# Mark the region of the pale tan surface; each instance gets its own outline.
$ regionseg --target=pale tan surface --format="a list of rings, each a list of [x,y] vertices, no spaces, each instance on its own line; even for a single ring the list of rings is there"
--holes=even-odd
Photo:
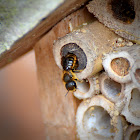
[[[52,40],[50,40],[50,38],[54,38],[53,34],[51,37],[51,34],[49,39],[44,38],[37,44],[35,48],[37,63],[40,91],[40,95],[42,107],[45,128],[47,139],[56,140],[61,140],[65,139],[70,140],[74,140],[76,135],[75,128],[75,122],[76,104],[76,100],[70,92],[65,98],[65,95],[67,91],[64,86],[61,77],[62,72],[57,66],[55,63],[53,56],[52,49]]]
[[[41,115],[39,98],[38,91],[38,87],[36,71],[36,67],[35,60],[34,51],[32,51],[27,54],[23,56],[11,64],[7,66],[0,70],[0,139],[2,139],[2,136],[7,138],[7,140],[19,140],[23,139],[30,140],[34,139],[41,140],[45,140],[44,133],[43,125]],[[3,140],[5,140],[4,137]]]

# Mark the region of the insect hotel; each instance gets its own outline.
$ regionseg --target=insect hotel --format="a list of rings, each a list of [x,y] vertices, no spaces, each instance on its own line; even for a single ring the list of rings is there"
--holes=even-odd
[[[32,49],[35,53],[35,60],[38,90],[36,99],[39,99],[38,110],[40,117],[39,123],[42,127],[41,132],[30,131],[35,128],[28,129],[28,124],[25,120],[26,134],[22,128],[19,136],[17,131],[11,131],[18,128],[18,126],[9,128],[8,138],[21,139],[21,136],[32,139],[51,140],[140,140],[140,1],[138,0],[74,0],[69,1],[65,0],[55,0],[49,1],[45,0],[41,2],[37,0],[32,3],[31,7],[29,2],[16,4],[15,14],[10,14],[14,20],[5,21],[8,25],[2,22],[1,27],[2,32],[0,40],[0,65],[2,69],[6,64],[11,65],[15,59]],[[14,4],[5,5],[5,9],[11,8]],[[23,9],[23,4],[27,4],[27,8]],[[39,120],[33,121],[34,116],[30,118],[33,123]],[[22,12],[19,16],[17,10]],[[3,138],[8,137],[4,133]],[[5,11],[0,15],[4,16]],[[2,131],[5,128],[1,127]],[[13,121],[16,123],[16,119]],[[3,126],[7,126],[5,123]]]

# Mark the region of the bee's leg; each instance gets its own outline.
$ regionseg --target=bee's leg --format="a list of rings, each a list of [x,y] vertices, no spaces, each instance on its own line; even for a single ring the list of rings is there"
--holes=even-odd
[[[69,92],[69,91],[65,94],[65,98]]]
[[[79,73],[83,71],[84,70],[73,70],[74,73]],[[80,82],[83,82],[85,80],[79,80],[76,76],[75,74],[75,76],[76,78],[74,79]]]
[[[83,71],[84,70],[73,70],[73,72],[79,73]]]
[[[85,80],[74,79],[77,81],[83,83],[84,81]]]
[[[79,80],[76,75],[77,74],[73,73],[73,79],[77,81],[82,83],[83,82],[85,81],[83,80]]]

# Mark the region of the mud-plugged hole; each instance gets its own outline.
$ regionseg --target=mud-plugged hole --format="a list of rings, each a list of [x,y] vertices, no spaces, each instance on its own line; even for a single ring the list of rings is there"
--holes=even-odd
[[[136,69],[135,73],[135,77],[138,83],[140,84],[140,69]]]
[[[111,98],[115,98],[119,96],[121,92],[121,89],[122,87],[120,83],[116,82],[113,80],[109,78],[108,78],[104,80],[104,88],[105,92],[107,95],[108,96]]]
[[[86,131],[89,131],[87,132],[99,135],[99,138],[103,137],[103,140],[106,136],[108,138],[114,136],[115,132],[114,134],[114,129],[113,129],[114,127],[112,126],[110,120],[111,122],[111,118],[107,111],[103,108],[99,106],[93,106],[89,108],[88,108],[84,115],[83,120],[83,125]]]
[[[113,13],[114,18],[118,19],[124,22],[129,24],[133,22],[135,18],[134,2],[133,0],[111,0],[110,4],[109,4],[111,7],[111,9]]]
[[[77,70],[79,70],[76,72],[79,72],[85,69],[87,64],[87,57],[83,50],[79,47],[81,46],[79,46],[75,43],[69,43],[65,45],[61,48],[61,54],[60,52],[61,58],[61,64],[63,67],[63,63],[65,59],[68,54],[74,54],[76,56],[77,60],[77,65],[78,65],[76,69]]]
[[[129,105],[130,112],[134,114],[136,117],[140,117],[140,91],[136,88],[134,88],[131,92],[131,97]]]
[[[111,61],[111,67],[114,72],[118,75],[121,76],[125,76],[129,73],[130,69],[130,65],[129,61],[125,58],[121,57],[117,58],[116,58]]]
[[[77,81],[77,90],[78,90],[82,93],[87,93],[88,92],[90,88],[90,84],[88,80],[87,79],[85,80],[80,81],[82,82]]]
[[[140,130],[135,130],[137,131],[134,131],[131,135],[129,140],[140,140]]]

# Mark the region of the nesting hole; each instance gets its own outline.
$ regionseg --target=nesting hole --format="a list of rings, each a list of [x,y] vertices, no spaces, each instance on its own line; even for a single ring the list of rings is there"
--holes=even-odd
[[[89,108],[88,108],[84,115],[83,122],[83,123],[85,130],[89,132],[90,133],[96,134],[104,137],[110,137],[114,136],[115,132],[114,134],[114,129],[112,128],[115,128],[111,125],[110,120],[111,122],[111,118],[107,111],[103,108],[99,106],[93,106]]]
[[[129,106],[130,112],[132,112],[136,117],[140,117],[140,91],[136,88],[134,88],[131,92],[131,98]]]
[[[104,80],[104,88],[105,92],[107,95],[107,96],[112,98],[113,100],[116,96],[117,97],[120,95],[122,86],[121,85],[120,83],[116,82],[113,80],[109,78],[108,78]]]
[[[86,67],[87,63],[87,59],[86,55],[82,49],[83,48],[79,48],[81,47],[79,46],[75,43],[69,43],[65,45],[61,48],[61,54],[60,52],[61,58],[61,64],[63,67],[63,62],[65,58],[67,55],[68,54],[74,54],[77,58],[78,68],[77,66],[76,70],[84,70]]]
[[[140,69],[136,69],[135,73],[135,77],[138,83],[140,84]]]
[[[111,67],[114,72],[118,75],[121,76],[125,76],[129,73],[130,69],[130,65],[129,61],[125,58],[119,57],[120,58],[116,58],[111,61]]]
[[[137,130],[135,131],[131,134],[130,140],[140,140],[140,130]]]
[[[134,21],[135,17],[134,3],[133,0],[111,0],[110,5],[111,5],[111,9],[113,13],[114,18],[115,18],[122,21],[123,22],[130,24],[131,23]]]
[[[87,79],[85,80],[80,81],[82,82],[77,81],[77,87],[79,91],[83,93],[87,93],[88,92],[90,88],[90,84],[88,80]]]

